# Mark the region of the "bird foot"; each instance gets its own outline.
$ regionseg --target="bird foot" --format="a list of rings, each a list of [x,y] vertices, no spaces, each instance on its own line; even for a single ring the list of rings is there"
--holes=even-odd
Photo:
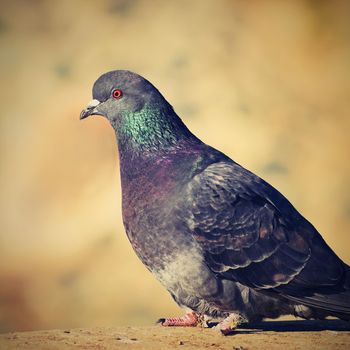
[[[191,327],[195,327],[199,324],[201,323],[200,316],[200,315],[194,312],[189,312],[191,313],[188,313],[182,317],[170,318],[162,318],[157,321],[157,323],[159,323],[163,326],[168,326]]]
[[[244,322],[244,317],[243,319],[241,315],[238,314],[232,313],[230,315],[218,324],[215,328],[217,330],[226,336],[227,335],[234,333],[234,332],[238,326],[240,324]]]

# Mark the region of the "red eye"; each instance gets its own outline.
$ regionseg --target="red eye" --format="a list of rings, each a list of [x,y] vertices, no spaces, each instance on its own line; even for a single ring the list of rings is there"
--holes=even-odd
[[[120,99],[123,95],[122,91],[119,89],[115,89],[114,91],[113,89],[112,96],[116,99]]]

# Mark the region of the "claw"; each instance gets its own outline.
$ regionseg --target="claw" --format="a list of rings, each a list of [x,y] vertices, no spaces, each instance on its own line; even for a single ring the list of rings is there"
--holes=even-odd
[[[156,324],[161,324],[161,325],[165,322],[166,318],[159,318],[156,322]]]

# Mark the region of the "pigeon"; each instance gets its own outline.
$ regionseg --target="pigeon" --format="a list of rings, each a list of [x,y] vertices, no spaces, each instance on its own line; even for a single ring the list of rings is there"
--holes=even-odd
[[[104,74],[94,83],[92,93],[93,99],[81,113],[80,120],[94,114],[106,117],[115,131],[119,152],[122,194],[122,213],[125,230],[129,240],[138,257],[168,291],[179,306],[185,309],[184,317],[163,318],[159,322],[164,326],[197,326],[215,320],[218,328],[224,335],[232,333],[243,322],[255,322],[288,314],[308,319],[323,319],[329,315],[345,320],[350,320],[350,268],[334,253],[311,223],[305,219],[278,190],[216,149],[204,143],[191,132],[162,95],[150,82],[138,74],[125,70],[115,70]]]

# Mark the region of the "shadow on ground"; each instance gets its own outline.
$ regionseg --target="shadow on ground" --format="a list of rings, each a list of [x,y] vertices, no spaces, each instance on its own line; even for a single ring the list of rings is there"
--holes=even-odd
[[[350,331],[350,322],[339,320],[289,320],[287,321],[267,321],[256,323],[244,324],[239,327],[244,334],[247,329],[247,333],[264,332],[270,331],[279,332],[308,332],[327,331],[325,330],[341,332]]]

